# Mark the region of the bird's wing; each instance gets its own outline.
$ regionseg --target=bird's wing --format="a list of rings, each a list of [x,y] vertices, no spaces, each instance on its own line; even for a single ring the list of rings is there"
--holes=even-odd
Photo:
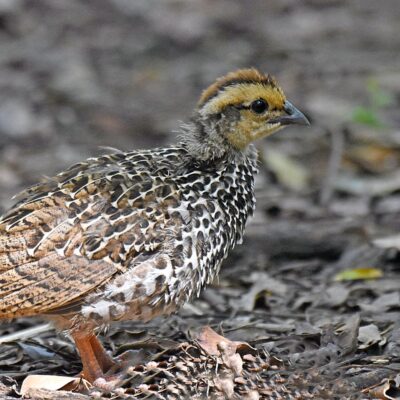
[[[162,180],[155,180],[142,171],[121,172],[121,167],[112,162],[102,165],[96,164],[79,166],[27,191],[20,202],[0,220],[0,318],[5,318],[43,313],[74,303],[105,283],[117,274],[124,271],[128,259],[141,253],[157,249],[165,239],[162,235],[165,214],[161,211],[163,202],[172,202],[169,183]]]
[[[106,281],[119,270],[114,264],[100,260],[91,260],[73,252],[82,242],[83,234],[81,227],[70,218],[67,208],[56,204],[54,198],[49,198],[44,201],[29,204],[29,210],[22,207],[18,210],[13,218],[0,225],[0,317],[10,317],[35,314],[40,313],[56,305],[64,304],[77,297],[91,290]],[[68,247],[62,251],[61,247]]]

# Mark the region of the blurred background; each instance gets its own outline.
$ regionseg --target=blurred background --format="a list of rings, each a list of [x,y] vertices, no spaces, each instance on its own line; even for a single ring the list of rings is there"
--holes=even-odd
[[[258,145],[274,153],[267,167],[288,190],[320,190],[324,186],[332,142],[330,135],[339,134],[345,142],[342,167],[350,174],[361,170],[367,174],[393,171],[397,165],[397,146],[400,142],[400,115],[398,111],[400,92],[400,8],[396,0],[388,0],[381,4],[372,0],[287,0],[277,1],[255,0],[250,3],[237,0],[89,0],[84,2],[76,0],[0,0],[0,204],[2,208],[11,205],[10,197],[28,184],[36,182],[42,174],[51,175],[75,162],[99,153],[99,146],[111,146],[124,150],[163,145],[174,141],[180,120],[188,119],[201,91],[217,77],[237,68],[254,66],[275,76],[292,102],[309,115],[313,122],[312,129],[292,129]],[[290,171],[281,171],[280,162]],[[325,201],[331,195],[325,192]]]
[[[349,354],[400,356],[399,296],[400,280],[399,257],[396,251],[371,245],[373,239],[399,233],[400,222],[400,8],[398,0],[279,0],[162,0],[0,0],[0,210],[12,205],[11,196],[46,175],[50,176],[84,158],[101,154],[100,145],[126,150],[166,145],[175,141],[180,122],[188,119],[202,90],[219,76],[241,67],[256,67],[275,76],[290,100],[310,117],[312,127],[293,127],[257,144],[260,152],[260,174],[257,179],[257,211],[247,230],[246,240],[225,263],[220,280],[180,315],[187,318],[172,317],[165,325],[152,325],[158,333],[165,336],[174,330],[219,320],[232,339],[265,342],[268,351],[283,357],[289,345],[276,339],[295,332],[298,336],[289,353],[299,344],[306,350],[331,343],[322,327],[360,313],[361,318],[347,327]],[[380,380],[382,376],[369,375],[369,384]],[[7,325],[0,332],[7,333],[17,325]]]

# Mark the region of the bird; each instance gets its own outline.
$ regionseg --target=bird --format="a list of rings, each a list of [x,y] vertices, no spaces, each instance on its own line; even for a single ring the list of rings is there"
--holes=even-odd
[[[16,203],[0,218],[0,320],[38,315],[51,320],[59,330],[68,332],[75,343],[82,363],[82,376],[92,383],[105,378],[118,362],[108,354],[98,338],[99,331],[113,323],[126,320],[145,321],[175,312],[184,304],[200,294],[201,290],[218,275],[222,262],[236,245],[242,242],[246,222],[255,209],[254,179],[257,172],[257,152],[253,142],[266,137],[289,125],[309,125],[309,120],[286,97],[274,77],[253,68],[231,72],[220,78],[203,91],[190,119],[181,125],[175,144],[164,147],[124,152],[117,151],[78,163],[51,178],[46,178],[22,192],[16,199]]]

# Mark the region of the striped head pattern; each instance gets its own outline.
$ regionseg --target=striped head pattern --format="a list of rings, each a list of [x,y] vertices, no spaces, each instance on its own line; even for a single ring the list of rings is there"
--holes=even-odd
[[[213,128],[223,135],[230,145],[237,150],[244,150],[251,142],[269,135],[290,124],[309,125],[308,120],[300,111],[289,102],[274,78],[269,75],[261,73],[255,69],[243,69],[228,74],[218,79],[202,93],[196,110],[203,122],[211,121]]]

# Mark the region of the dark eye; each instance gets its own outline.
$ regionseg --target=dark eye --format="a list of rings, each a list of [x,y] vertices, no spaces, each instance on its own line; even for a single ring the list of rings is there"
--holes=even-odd
[[[253,101],[250,106],[251,110],[256,113],[259,114],[263,113],[264,112],[268,109],[268,104],[263,99],[259,99],[254,101]]]

